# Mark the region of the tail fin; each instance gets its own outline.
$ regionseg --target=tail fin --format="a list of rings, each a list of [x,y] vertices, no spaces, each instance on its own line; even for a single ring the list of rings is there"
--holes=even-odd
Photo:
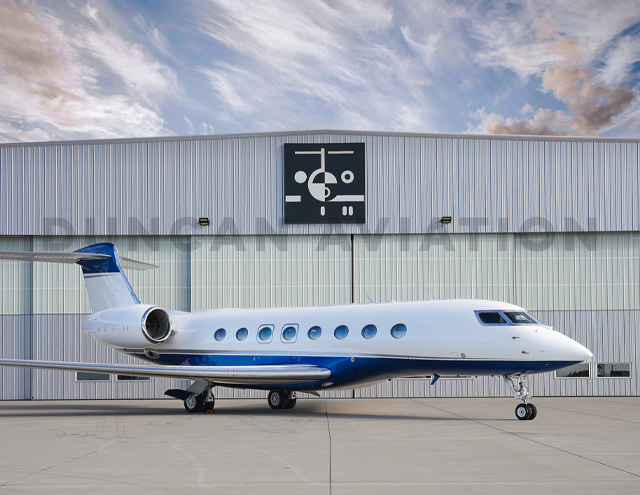
[[[122,269],[123,267],[138,270],[144,270],[157,267],[157,266],[125,258],[120,258],[114,245],[110,243],[100,243],[83,248],[71,253],[0,252],[0,259],[64,263],[78,263],[82,268],[83,273],[92,311],[94,313],[114,307],[136,304],[140,303]]]

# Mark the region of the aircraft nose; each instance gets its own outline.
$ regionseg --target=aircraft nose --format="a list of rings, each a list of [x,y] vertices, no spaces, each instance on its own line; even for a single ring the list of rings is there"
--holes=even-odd
[[[574,356],[576,361],[585,361],[591,359],[593,356],[592,352],[589,349],[575,341],[571,340],[572,344],[571,347],[571,351]]]

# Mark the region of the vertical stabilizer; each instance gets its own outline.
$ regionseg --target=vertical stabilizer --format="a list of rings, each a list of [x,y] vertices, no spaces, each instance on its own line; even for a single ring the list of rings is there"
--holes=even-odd
[[[110,308],[140,303],[123,271],[116,247],[110,243],[98,243],[75,251],[75,253],[108,255],[108,257],[96,259],[81,259],[75,262],[82,267],[83,273],[92,311],[95,313]]]

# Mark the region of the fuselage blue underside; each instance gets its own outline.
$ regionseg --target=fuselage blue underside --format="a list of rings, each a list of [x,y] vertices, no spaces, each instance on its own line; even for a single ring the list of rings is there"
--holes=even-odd
[[[313,365],[329,369],[332,376],[326,380],[294,385],[295,390],[322,390],[340,388],[358,388],[373,383],[395,378],[438,374],[448,376],[484,376],[512,374],[531,374],[555,371],[578,363],[577,361],[515,361],[511,360],[433,359],[421,359],[397,357],[361,356],[269,355],[213,354],[162,354],[159,359],[149,359],[143,354],[134,353],[136,357],[158,364],[194,366],[249,366],[272,365]],[[241,386],[245,388],[271,390],[291,390],[293,386],[280,383],[262,383]]]

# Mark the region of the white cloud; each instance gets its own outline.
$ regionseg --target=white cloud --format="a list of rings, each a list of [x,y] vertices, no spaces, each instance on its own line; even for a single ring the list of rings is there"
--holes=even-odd
[[[16,141],[36,139],[99,138],[163,135],[168,133],[158,110],[148,99],[149,95],[169,95],[176,91],[175,76],[144,54],[142,49],[111,32],[106,34],[101,31],[99,10],[86,4],[82,10],[93,26],[65,22],[53,12],[33,4],[28,4],[29,11],[23,11],[24,5],[7,2],[0,4],[0,121],[3,140]],[[104,93],[98,79],[115,75],[123,79],[127,89],[124,93],[116,91]],[[94,55],[98,56],[108,69],[89,64],[85,56],[87,44]],[[132,64],[128,69],[122,62]]]
[[[195,135],[195,128],[191,121],[187,116],[183,116],[188,128],[188,135]]]
[[[210,125],[203,121],[202,123],[201,121],[202,133],[203,134],[207,135],[211,135],[215,134],[215,130],[214,130],[213,126]]]
[[[629,72],[633,65],[640,60],[640,38],[636,37],[624,37],[618,41],[612,50],[606,55],[606,64],[599,72],[599,76],[606,85],[612,86],[621,84],[629,80]]]
[[[628,72],[640,53],[640,44],[637,38],[619,40],[613,50],[609,48],[613,40],[636,19],[640,19],[640,9],[636,8],[622,14],[618,9],[612,9],[605,4],[582,2],[580,14],[565,12],[562,5],[540,3],[526,5],[523,15],[513,17],[500,10],[491,22],[477,24],[476,36],[489,48],[476,54],[476,60],[485,65],[508,69],[525,79],[531,76],[539,77],[541,81],[540,91],[551,94],[560,102],[566,104],[567,111],[557,111],[541,108],[534,112],[530,104],[525,105],[526,113],[534,113],[532,118],[518,119],[493,113],[482,115],[478,113],[472,116],[482,120],[478,127],[481,132],[507,134],[557,134],[594,135],[618,127],[627,125],[638,102],[636,91],[616,86],[628,78]],[[598,70],[594,68],[596,62],[604,63],[604,69]],[[589,19],[590,29],[584,30],[585,17]],[[498,24],[503,26],[502,30],[497,30]],[[541,8],[545,9],[543,18]]]
[[[431,110],[422,88],[431,82],[420,59],[407,56],[394,33],[393,11],[383,3],[354,1],[330,4],[318,0],[302,3],[295,2],[256,0],[239,4],[226,0],[211,0],[209,9],[198,13],[202,32],[237,53],[232,62],[216,61],[201,69],[218,98],[221,108],[217,119],[229,122],[249,122],[260,128],[300,128],[368,126],[391,128],[399,121],[413,126],[410,130],[423,130]],[[403,106],[410,108],[422,118],[408,118]],[[429,46],[415,42],[415,48],[428,52]]]

